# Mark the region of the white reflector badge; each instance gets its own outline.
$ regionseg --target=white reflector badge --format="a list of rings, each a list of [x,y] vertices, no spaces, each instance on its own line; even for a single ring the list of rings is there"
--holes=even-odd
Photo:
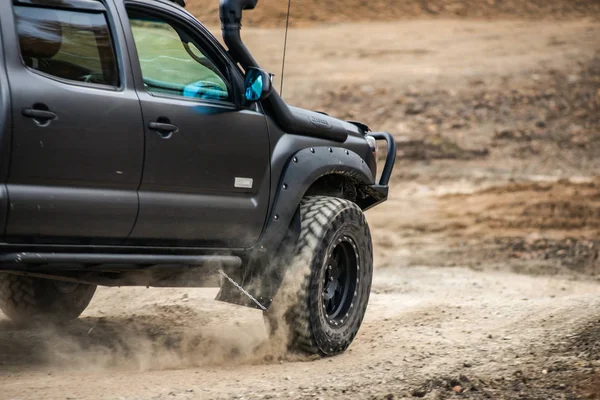
[[[235,180],[234,186],[237,188],[247,188],[249,189],[253,187],[253,179],[251,178],[236,177]]]

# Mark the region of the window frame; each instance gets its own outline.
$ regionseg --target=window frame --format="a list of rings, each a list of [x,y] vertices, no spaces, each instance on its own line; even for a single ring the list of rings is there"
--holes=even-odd
[[[240,91],[239,87],[239,81],[232,76],[232,66],[206,34],[204,31],[176,12],[158,6],[163,4],[143,3],[135,1],[124,1],[126,14],[122,17],[127,20],[127,35],[130,35],[134,48],[130,50],[130,57],[134,58],[131,63],[134,70],[134,75],[138,75],[135,80],[138,91],[142,90],[149,95],[156,98],[170,99],[194,103],[218,105],[236,109],[240,107],[238,100]],[[162,20],[173,28],[182,30],[196,42],[198,50],[218,69],[228,90],[230,99],[226,100],[195,98],[172,94],[148,91],[143,82],[143,74],[138,51],[129,16],[130,11]],[[138,86],[141,81],[141,87]]]
[[[60,9],[67,10],[77,10],[82,11],[82,10],[94,12],[106,12],[106,7],[101,0],[48,0],[44,3],[42,3],[38,0],[13,0],[13,4],[17,6],[30,6],[40,8]]]
[[[122,58],[118,52],[119,48],[117,39],[119,35],[115,29],[116,25],[105,3],[105,0],[50,0],[46,3],[39,3],[35,0],[14,0],[12,10],[12,16],[14,24],[15,37],[17,41],[17,48],[20,64],[30,72],[66,85],[119,92],[125,89],[123,75],[124,67]],[[102,84],[72,80],[44,72],[27,66],[23,57],[19,41],[19,34],[15,6],[25,8],[46,9],[62,11],[70,11],[85,14],[100,14],[104,16],[108,30],[110,36],[118,81],[118,85]]]

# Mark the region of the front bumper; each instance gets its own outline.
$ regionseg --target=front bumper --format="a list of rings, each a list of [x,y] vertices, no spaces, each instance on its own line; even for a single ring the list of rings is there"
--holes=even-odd
[[[391,134],[387,132],[372,132],[367,134],[378,141],[385,140],[387,143],[387,153],[385,163],[379,182],[368,187],[368,193],[370,201],[362,206],[364,211],[375,206],[387,200],[389,189],[389,183],[395,162],[396,158],[396,144],[395,140]]]

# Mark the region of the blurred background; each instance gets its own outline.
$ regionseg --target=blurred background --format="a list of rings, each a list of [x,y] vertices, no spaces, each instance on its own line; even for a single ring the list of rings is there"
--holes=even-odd
[[[444,0],[342,1],[292,0],[283,97],[292,104],[329,113],[335,117],[362,121],[374,129],[392,132],[399,143],[391,201],[369,212],[380,265],[465,265],[505,268],[543,273],[572,272],[595,276],[600,270],[598,251],[600,227],[600,75],[600,1],[570,0]],[[260,0],[256,9],[245,13],[242,35],[262,67],[276,74],[276,86],[279,91],[287,2],[282,0]],[[220,37],[217,0],[189,0],[187,8]]]
[[[373,130],[389,130],[399,143],[389,201],[367,212],[375,247],[375,272],[369,307],[357,339],[344,355],[321,361],[287,353],[285,348],[269,345],[260,311],[214,302],[215,289],[100,288],[80,321],[48,331],[17,330],[6,323],[0,339],[0,398],[95,399],[210,399],[298,398],[345,399],[453,398],[486,399],[557,399],[600,398],[600,79],[600,0],[292,0],[283,97],[291,104],[366,123]],[[242,37],[263,68],[274,74],[279,91],[287,2],[283,0],[260,0],[256,10],[244,13]],[[218,0],[186,0],[188,9],[220,39]]]

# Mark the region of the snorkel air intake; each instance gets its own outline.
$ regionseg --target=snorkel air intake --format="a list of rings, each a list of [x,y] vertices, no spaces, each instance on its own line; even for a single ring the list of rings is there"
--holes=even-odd
[[[347,139],[348,133],[342,122],[321,114],[288,106],[275,90],[263,102],[269,107],[278,125],[288,133],[315,137],[343,142]],[[220,17],[222,25],[222,33],[224,41],[233,59],[240,64],[245,71],[250,67],[259,68],[258,64],[242,41],[240,34],[243,10],[250,10],[255,8],[258,0],[220,0]]]
[[[235,61],[239,62],[245,70],[249,67],[254,67],[258,68],[258,65],[242,41],[240,35],[242,15],[242,11],[254,9],[259,0],[221,0],[220,5],[220,17],[222,25],[222,33],[224,41]]]

